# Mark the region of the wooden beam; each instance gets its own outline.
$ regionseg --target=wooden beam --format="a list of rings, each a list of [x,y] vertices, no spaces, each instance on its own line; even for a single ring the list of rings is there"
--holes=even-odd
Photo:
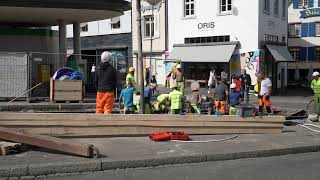
[[[23,143],[29,145],[46,148],[49,149],[67,153],[84,157],[94,157],[94,147],[91,145],[87,145],[71,142],[73,140],[66,140],[58,138],[40,135],[36,135],[28,133],[23,133],[13,129],[1,128],[0,126],[0,137],[2,140],[20,143]]]

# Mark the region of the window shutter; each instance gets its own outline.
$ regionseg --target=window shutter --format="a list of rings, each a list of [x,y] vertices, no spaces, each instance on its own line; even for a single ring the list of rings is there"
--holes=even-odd
[[[309,23],[302,23],[301,26],[301,37],[308,37],[308,33]]]
[[[315,22],[311,22],[310,24],[309,22],[309,37],[314,37],[316,34],[315,30],[316,32],[316,26]]]
[[[314,7],[314,0],[309,0],[308,3],[308,7]]]
[[[299,0],[292,0],[293,6],[294,9],[298,9],[299,5]]]
[[[154,24],[155,28],[154,26],[155,30],[154,35],[155,38],[159,38],[160,36],[160,15],[158,14],[154,14]]]
[[[315,51],[316,51],[315,47],[308,47],[308,61],[315,61],[316,57],[315,54],[316,56]]]
[[[300,61],[306,61],[307,59],[307,47],[301,47],[300,50]]]

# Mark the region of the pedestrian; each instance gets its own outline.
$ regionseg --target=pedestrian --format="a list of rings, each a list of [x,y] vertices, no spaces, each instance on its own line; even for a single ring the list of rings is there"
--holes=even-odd
[[[230,77],[232,77],[232,83],[236,84],[236,86],[235,91],[240,92],[241,92],[241,82],[238,78],[236,74],[234,74]]]
[[[124,103],[124,107],[123,112],[125,114],[130,114],[135,112],[135,107],[133,101],[133,96],[135,89],[130,81],[127,81],[126,85],[127,87],[121,91],[120,98],[119,96],[119,100],[120,108],[122,102]]]
[[[233,82],[230,86],[229,99],[229,115],[235,115],[235,106],[240,104],[242,97],[242,95],[240,91],[236,91],[236,86],[238,86],[234,83]]]
[[[227,82],[228,80],[228,73],[226,73],[224,69],[222,69],[220,79],[221,77],[221,81]]]
[[[210,73],[208,83],[208,89],[210,89],[214,87],[216,87],[217,83],[216,76],[216,72],[214,68],[210,71]]]
[[[178,91],[178,89],[176,85],[175,84],[172,88],[172,92],[169,93],[169,98],[171,105],[170,110],[172,115],[173,114],[178,114],[182,113],[182,101],[183,95],[181,91]]]
[[[190,101],[192,109],[198,114],[201,114],[201,110],[199,105],[201,102],[201,98],[199,90],[200,90],[200,84],[196,81],[191,84],[192,93],[191,93],[189,101]]]
[[[251,86],[251,76],[248,74],[247,74],[245,69],[242,69],[241,72],[242,73],[240,77],[241,84],[241,88],[242,94],[244,98],[245,103],[249,103],[249,93]]]
[[[214,104],[216,111],[220,112],[223,116],[226,112],[227,106],[227,98],[229,94],[228,88],[226,84],[225,85],[225,80],[220,80],[218,77],[218,82],[219,82],[217,86],[214,91]]]
[[[151,100],[153,92],[153,86],[149,85],[145,88],[144,89],[144,96],[145,100],[144,98],[145,108],[145,114],[151,114]]]
[[[314,96],[314,100],[316,108],[315,108],[317,113],[319,114],[320,110],[320,81],[319,76],[320,78],[320,73],[316,71],[312,74],[313,78],[313,79],[311,83],[311,89],[313,90]]]
[[[182,70],[181,64],[178,64],[176,67],[177,69],[175,73],[175,77],[177,89],[178,91],[182,92],[183,95],[184,93],[184,74]]]
[[[151,85],[153,88],[153,95],[156,90],[157,94],[159,94],[159,91],[157,89],[158,86],[157,81],[155,75],[152,75],[151,81]]]
[[[134,67],[130,67],[128,73],[126,77],[126,82],[131,82],[131,83],[133,86],[134,88],[137,84],[134,76],[135,70],[135,68]]]
[[[258,80],[258,84],[259,89],[258,93],[259,105],[259,112],[261,115],[262,111],[263,113],[264,107],[266,107],[267,112],[270,113],[272,112],[271,107],[271,103],[270,98],[272,91],[272,81],[267,77],[266,76],[264,72],[260,72]]]
[[[99,114],[111,114],[114,101],[116,88],[117,84],[117,74],[116,70],[109,62],[111,58],[112,54],[110,52],[106,51],[102,53],[101,58],[102,62],[97,68],[95,78],[95,85],[97,90],[96,103],[96,113]]]

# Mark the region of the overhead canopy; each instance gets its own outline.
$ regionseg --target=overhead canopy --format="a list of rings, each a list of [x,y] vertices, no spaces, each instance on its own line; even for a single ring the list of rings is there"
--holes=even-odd
[[[273,57],[274,57],[275,61],[280,62],[289,62],[294,61],[294,60],[291,55],[286,46],[272,45],[266,45]]]
[[[125,0],[31,0],[0,0],[0,10],[1,14],[0,19],[0,25],[2,24],[6,25],[9,24],[20,26],[51,26],[58,25],[59,20],[63,20],[67,23],[82,22],[86,22],[98,20],[106,19],[122,15],[124,11],[131,9],[131,3]]]
[[[218,44],[216,45],[204,45],[184,46],[175,46],[169,56],[169,59],[178,60],[182,61],[183,62],[229,62],[230,58],[235,50],[236,44]]]

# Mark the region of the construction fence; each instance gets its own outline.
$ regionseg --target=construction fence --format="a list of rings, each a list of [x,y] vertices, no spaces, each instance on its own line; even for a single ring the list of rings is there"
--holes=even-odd
[[[95,92],[95,72],[92,72],[92,67],[100,64],[101,60],[99,55],[87,55],[83,54],[79,55],[71,54],[46,53],[42,52],[0,52],[0,100],[8,100],[19,97],[20,98],[49,98],[50,94],[50,79],[56,71],[58,69],[62,67],[70,67],[82,74],[86,92]],[[137,57],[128,57],[127,55],[120,53],[113,53],[110,63],[115,67],[118,73],[118,89],[120,89],[124,83],[126,74],[128,69],[128,65],[131,60],[131,62]],[[62,62],[58,61],[63,58]]]

